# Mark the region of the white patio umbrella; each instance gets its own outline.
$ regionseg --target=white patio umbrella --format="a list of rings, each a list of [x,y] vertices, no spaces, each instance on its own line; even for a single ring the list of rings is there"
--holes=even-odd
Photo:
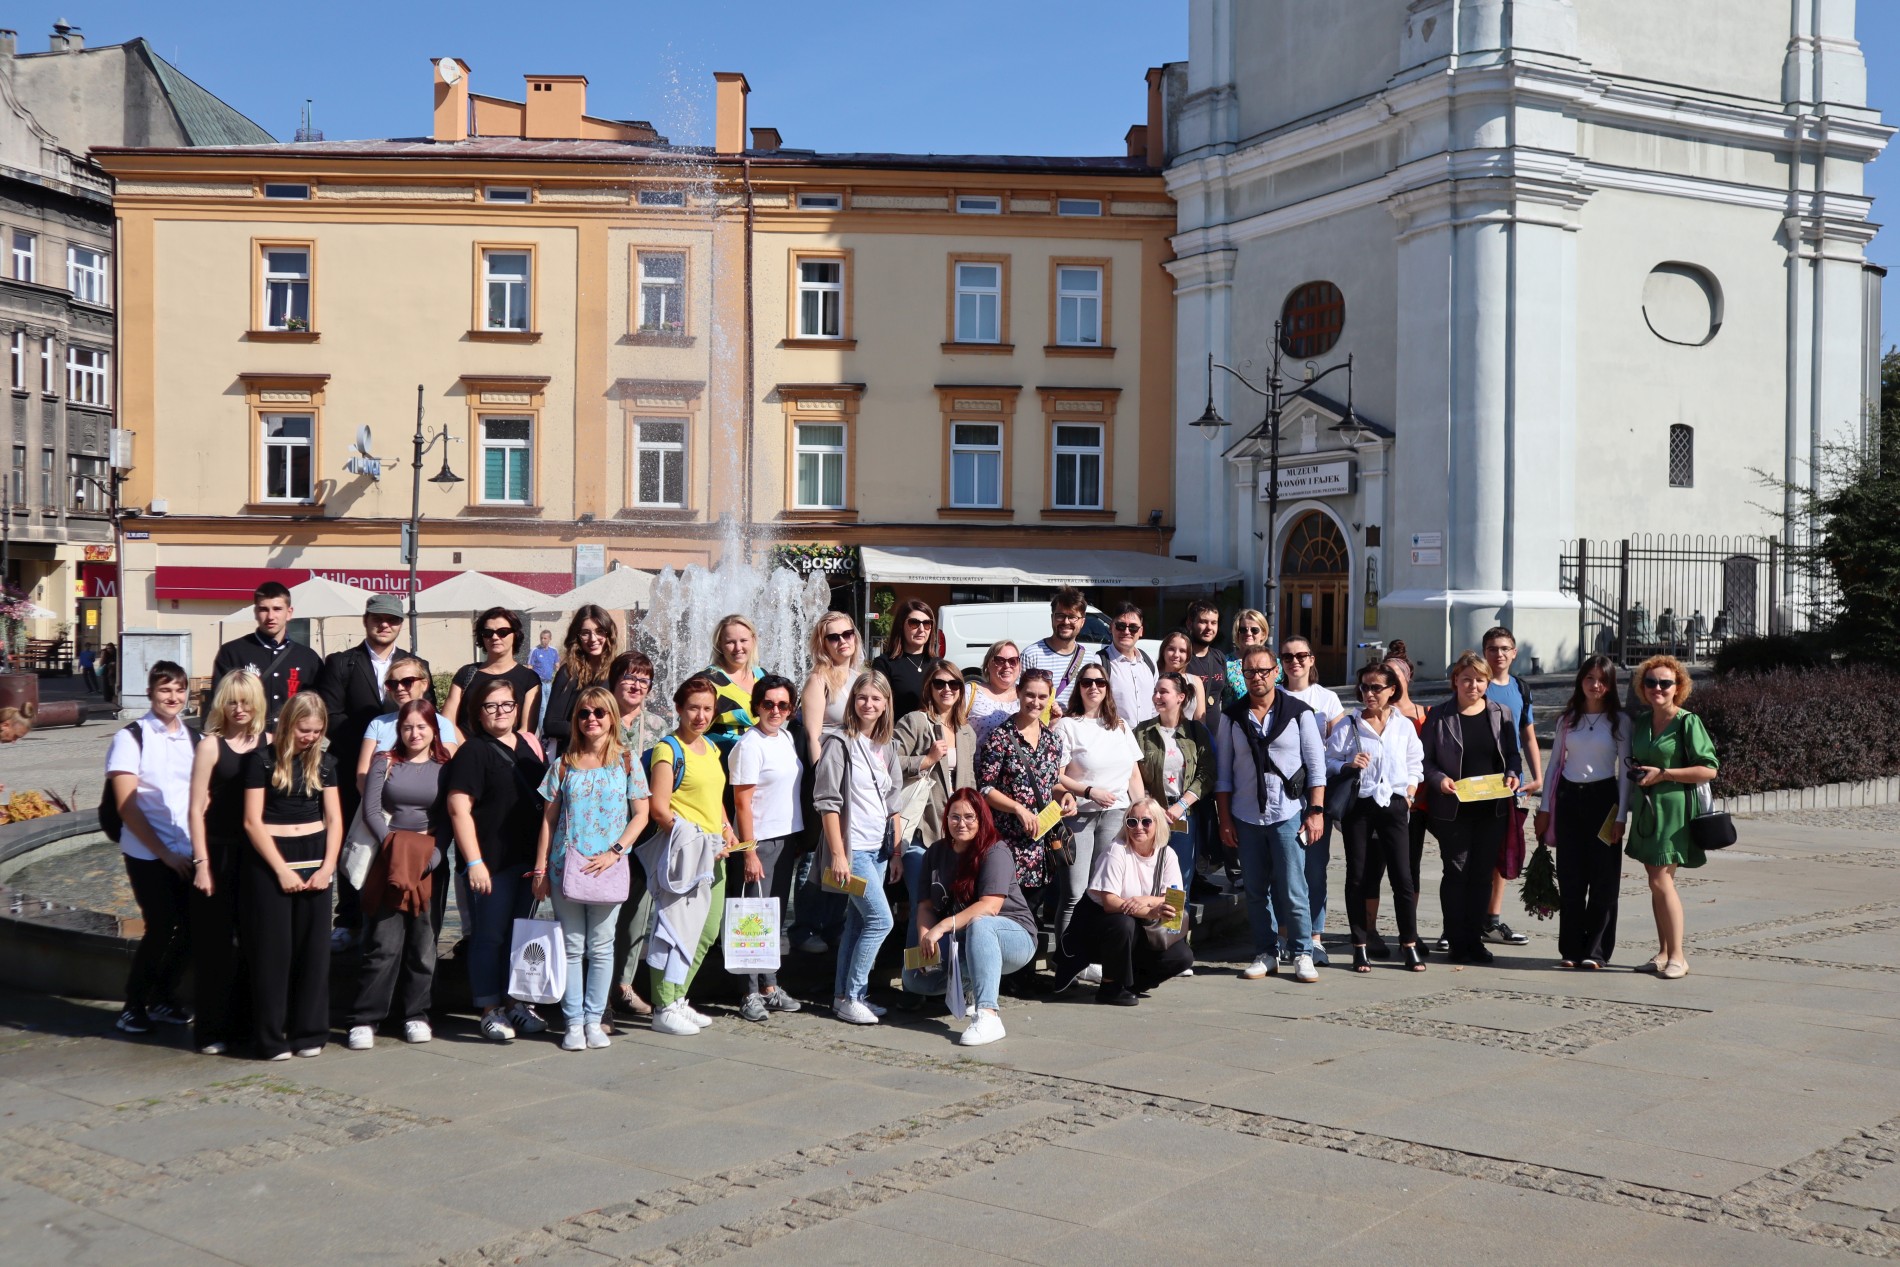
[[[290,588],[290,601],[295,617],[306,619],[321,619],[337,616],[362,616],[373,594],[369,591],[318,576],[314,576]],[[224,620],[250,620],[253,612],[252,604],[248,603],[228,614]]]
[[[611,611],[622,611],[650,606],[653,574],[617,565],[602,575],[563,594],[548,598],[532,610],[539,615],[568,613],[589,604]]]
[[[419,592],[416,597],[416,611],[422,615],[449,615],[474,613],[498,606],[514,611],[537,611],[550,597],[542,592],[477,571],[468,571]]]

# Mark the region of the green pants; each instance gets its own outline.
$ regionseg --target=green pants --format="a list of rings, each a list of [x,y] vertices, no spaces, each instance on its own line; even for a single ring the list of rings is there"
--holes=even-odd
[[[665,980],[663,970],[653,968],[652,1003],[656,1011],[684,998],[720,931],[723,917],[723,903],[726,886],[725,866],[719,865],[715,869],[707,918],[699,937],[693,959],[684,982],[676,984]]]

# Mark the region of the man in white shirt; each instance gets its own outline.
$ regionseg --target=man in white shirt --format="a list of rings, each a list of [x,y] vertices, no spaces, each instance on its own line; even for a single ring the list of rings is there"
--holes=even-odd
[[[1156,715],[1153,695],[1159,671],[1153,661],[1138,645],[1144,629],[1142,610],[1133,603],[1123,602],[1117,610],[1111,622],[1112,645],[1102,650],[1100,658],[1109,679],[1110,692],[1118,715],[1131,729]]]
[[[195,869],[208,863],[194,863],[189,824],[189,806],[194,740],[181,718],[190,682],[184,668],[170,661],[158,661],[148,675],[149,712],[114,735],[107,757],[108,793],[122,823],[119,841],[132,891],[146,926],[132,958],[125,989],[125,1005],[116,1028],[131,1034],[147,1033],[153,1022],[184,1025],[193,1019],[175,995],[189,958],[188,902]]]
[[[1062,716],[1085,654],[1077,639],[1087,615],[1086,598],[1082,592],[1072,587],[1063,587],[1051,598],[1051,634],[1022,650],[1022,670],[1041,669],[1050,674],[1053,686],[1050,708],[1052,719]]]
[[[1336,693],[1318,683],[1315,672],[1316,660],[1309,641],[1297,635],[1282,639],[1281,658],[1285,672],[1284,690],[1308,705],[1314,711],[1323,740],[1346,711]],[[1317,964],[1328,964],[1328,957],[1319,940],[1325,926],[1327,887],[1326,869],[1330,847],[1330,834],[1333,824],[1328,821],[1326,836],[1320,845],[1308,850],[1306,856],[1309,901],[1311,905],[1313,954]]]

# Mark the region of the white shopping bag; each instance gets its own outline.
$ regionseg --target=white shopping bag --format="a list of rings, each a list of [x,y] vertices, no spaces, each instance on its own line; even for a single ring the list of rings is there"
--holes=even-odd
[[[559,921],[526,918],[514,920],[508,995],[520,1001],[535,1004],[553,1004],[561,1002],[565,992],[567,961],[564,936]]]
[[[958,937],[954,934],[942,939],[939,944],[944,956],[947,972],[946,999],[952,1018],[963,1019],[968,1014]]]
[[[723,962],[728,971],[740,974],[777,970],[780,966],[780,900],[775,897],[742,897],[726,899],[722,937]]]

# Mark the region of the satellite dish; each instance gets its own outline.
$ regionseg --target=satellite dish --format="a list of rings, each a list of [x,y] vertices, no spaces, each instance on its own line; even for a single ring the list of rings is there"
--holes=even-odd
[[[364,424],[359,427],[356,438],[356,447],[358,451],[366,455],[372,451],[372,435],[369,424]]]
[[[365,424],[360,426],[351,449],[352,455],[345,464],[346,472],[356,475],[368,475],[374,480],[379,480],[386,460],[371,456],[372,436],[370,425]]]
[[[452,86],[460,79],[462,71],[460,65],[452,58],[440,58],[436,63],[439,76],[443,84]]]

